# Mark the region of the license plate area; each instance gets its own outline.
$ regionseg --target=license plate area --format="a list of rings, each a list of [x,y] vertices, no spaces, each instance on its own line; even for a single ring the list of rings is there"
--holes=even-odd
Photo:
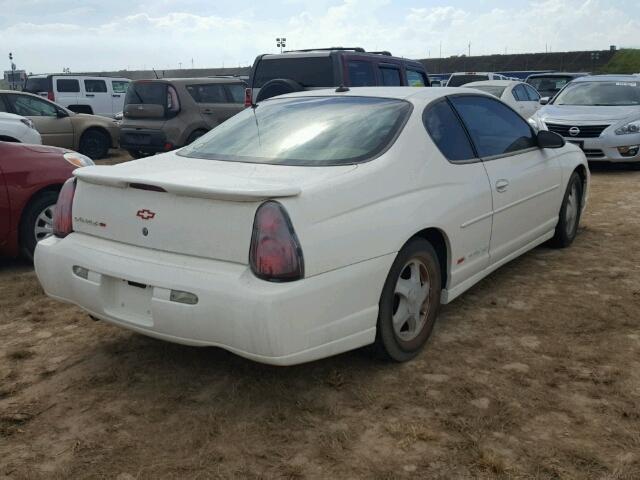
[[[115,317],[120,318],[135,324],[149,327],[153,325],[152,310],[153,286],[118,278],[111,277],[107,277],[106,282],[107,287],[110,292],[108,305],[106,310],[112,313]]]
[[[149,145],[151,141],[150,135],[146,134],[136,134],[130,133],[125,135],[126,143],[138,145]]]

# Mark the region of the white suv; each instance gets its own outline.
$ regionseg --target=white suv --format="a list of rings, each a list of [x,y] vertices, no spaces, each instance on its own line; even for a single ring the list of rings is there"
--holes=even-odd
[[[14,142],[32,144],[42,144],[41,136],[35,128],[34,124],[31,120],[21,116],[0,111],[0,141]],[[0,110],[3,106],[2,101],[0,98]]]
[[[24,90],[44,97],[74,112],[100,115],[113,118],[115,114],[123,110],[124,98],[130,82],[128,78],[72,75],[34,75],[28,77]]]
[[[509,78],[500,74],[489,72],[456,72],[451,74],[446,85],[448,87],[459,87],[468,83],[481,81],[496,80],[509,80]]]

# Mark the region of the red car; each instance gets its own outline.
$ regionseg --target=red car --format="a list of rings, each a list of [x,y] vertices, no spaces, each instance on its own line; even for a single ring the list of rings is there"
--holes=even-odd
[[[72,176],[73,170],[79,167],[94,164],[89,158],[72,151],[54,147],[4,142],[0,141],[0,255],[15,256],[22,254],[29,259],[33,259],[33,253],[37,242],[52,233],[52,224],[53,208],[57,202],[58,194],[64,182]]]

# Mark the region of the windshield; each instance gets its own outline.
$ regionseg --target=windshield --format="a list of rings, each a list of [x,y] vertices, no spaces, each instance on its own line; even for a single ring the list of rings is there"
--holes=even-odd
[[[488,85],[475,86],[473,85],[464,85],[466,86],[464,87],[477,89],[485,92],[495,96],[496,97],[500,98],[506,88],[507,87]]]
[[[333,74],[332,61],[331,57],[327,56],[320,57],[303,57],[281,58],[263,59],[258,63],[253,85],[253,87],[260,88],[266,83],[271,80],[284,78],[292,80],[298,83],[303,87],[327,87],[334,86],[335,82]]]
[[[323,166],[357,163],[376,156],[389,146],[404,124],[412,108],[408,102],[393,99],[364,97],[305,97],[271,100],[245,110],[220,125],[192,144],[178,151],[179,155],[187,157],[220,160],[270,164]]]
[[[567,77],[550,76],[546,77],[538,77],[530,78],[527,83],[528,83],[538,90],[540,92],[557,92],[565,86],[569,82],[573,79],[573,77],[565,76]]]
[[[31,93],[48,92],[49,88],[49,83],[48,78],[44,77],[29,77],[26,82],[24,89],[24,91]]]
[[[557,97],[553,103],[557,105],[598,106],[631,106],[640,105],[640,79],[637,81],[606,81],[580,82],[569,84]]]
[[[456,87],[464,85],[468,83],[479,81],[484,81],[489,80],[488,75],[475,75],[471,74],[469,75],[452,75],[449,80],[447,84],[448,87]]]

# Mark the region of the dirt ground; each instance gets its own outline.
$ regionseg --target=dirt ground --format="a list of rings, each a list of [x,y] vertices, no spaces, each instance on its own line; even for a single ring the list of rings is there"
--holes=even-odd
[[[418,359],[403,365],[380,363],[363,350],[296,367],[280,368],[256,364],[215,348],[199,349],[164,343],[90,319],[78,309],[44,297],[30,265],[14,260],[0,260],[0,478],[23,479],[91,478],[142,479],[172,478],[303,479],[355,478],[378,479],[640,479],[640,170],[606,167],[594,169],[590,203],[574,246],[561,251],[540,247],[501,269],[442,310],[434,335]]]

